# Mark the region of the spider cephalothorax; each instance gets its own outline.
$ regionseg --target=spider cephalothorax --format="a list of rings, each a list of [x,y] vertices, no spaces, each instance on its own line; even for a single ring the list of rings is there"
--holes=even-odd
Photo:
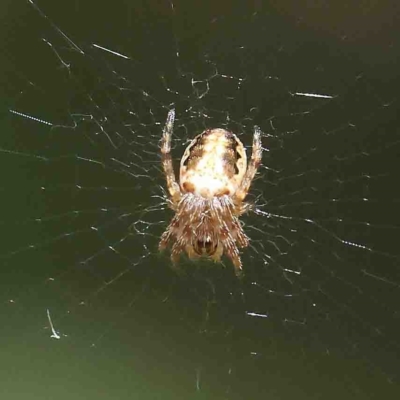
[[[170,206],[176,213],[167,229],[162,236],[159,247],[162,251],[172,242],[171,258],[173,262],[177,262],[181,252],[185,251],[189,258],[205,256],[218,262],[224,252],[232,261],[237,274],[241,273],[242,265],[238,248],[249,246],[249,240],[242,228],[239,218],[249,208],[249,204],[243,202],[247,194],[261,161],[262,151],[260,128],[255,127],[254,131],[252,155],[248,168],[246,153],[243,145],[236,135],[223,129],[209,129],[194,138],[187,148],[182,158],[180,166],[180,180],[178,184],[174,173],[170,151],[175,112],[170,109],[164,129],[161,145],[162,163],[170,196]]]

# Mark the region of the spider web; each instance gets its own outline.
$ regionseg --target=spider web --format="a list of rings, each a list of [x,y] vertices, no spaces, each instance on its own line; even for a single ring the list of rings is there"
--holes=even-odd
[[[29,359],[60,360],[70,366],[84,359],[120,373],[104,391],[122,399],[125,393],[163,393],[168,397],[205,395],[209,398],[259,398],[268,395],[316,398],[343,395],[353,398],[398,393],[400,290],[398,191],[396,185],[398,138],[398,49],[387,31],[362,39],[346,20],[336,29],[303,10],[244,4],[243,9],[205,6],[195,11],[180,3],[102,6],[88,2],[57,4],[29,1],[14,7],[17,17],[6,23],[10,38],[3,50],[9,60],[3,64],[3,129],[0,151],[3,167],[1,190],[3,205],[1,256],[2,264],[2,316],[7,323],[2,337],[17,367]],[[172,147],[176,168],[189,140],[206,128],[221,127],[236,133],[250,152],[254,124],[263,129],[263,163],[248,195],[255,210],[242,218],[252,244],[242,252],[245,277],[237,280],[228,259],[222,265],[189,261],[182,256],[180,275],[170,269],[169,255],[157,253],[158,240],[174,214],[167,208],[164,176],[160,167],[159,142],[169,108],[177,109]],[[378,22],[382,16],[373,8],[358,20],[361,27],[373,14]],[[134,383],[121,380],[133,374],[140,377]],[[16,21],[27,21],[28,30],[16,25]]]

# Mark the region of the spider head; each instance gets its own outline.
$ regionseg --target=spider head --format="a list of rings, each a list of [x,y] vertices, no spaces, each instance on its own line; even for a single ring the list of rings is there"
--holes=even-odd
[[[211,236],[207,236],[200,239],[198,239],[194,241],[193,246],[194,251],[200,256],[211,256],[215,254],[218,248],[218,241],[216,240],[212,240]]]

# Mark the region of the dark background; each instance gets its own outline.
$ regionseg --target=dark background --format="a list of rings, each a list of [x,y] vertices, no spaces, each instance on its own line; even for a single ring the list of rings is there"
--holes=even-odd
[[[36,1],[2,2],[0,56],[1,122],[0,157],[1,185],[0,305],[1,394],[4,399],[170,398],[241,399],[352,399],[399,398],[400,300],[398,155],[399,151],[399,53],[396,9],[387,2],[264,2],[148,2]],[[253,245],[243,252],[245,278],[238,280],[226,259],[225,268],[205,262],[193,263],[183,258],[181,275],[171,270],[168,255],[158,255],[157,243],[172,214],[165,205],[158,149],[161,130],[169,108],[176,107],[173,154],[177,163],[188,141],[206,127],[222,126],[233,131],[249,146],[255,123],[263,129],[263,165],[249,195],[258,211],[242,218]],[[60,339],[52,338],[47,309]],[[312,93],[333,96],[325,99],[295,94]],[[124,58],[99,49],[96,45],[123,54]]]

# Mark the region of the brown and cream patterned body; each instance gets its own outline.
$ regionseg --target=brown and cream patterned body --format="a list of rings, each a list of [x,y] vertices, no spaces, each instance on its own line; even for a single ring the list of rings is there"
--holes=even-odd
[[[225,195],[232,196],[236,191],[245,173],[247,164],[247,157],[242,143],[235,135],[223,129],[207,130],[196,137],[188,146],[182,158],[180,168],[180,183],[182,191],[193,193],[208,199]]]
[[[242,265],[238,248],[248,246],[249,240],[242,228],[239,218],[249,207],[248,203],[243,203],[261,160],[262,153],[261,138],[261,132],[257,126],[254,131],[252,156],[248,168],[245,148],[236,135],[223,129],[209,129],[194,138],[185,151],[180,164],[180,179],[178,184],[175,177],[170,151],[171,138],[175,113],[172,109],[168,115],[164,129],[161,147],[163,169],[166,176],[168,189],[170,196],[170,206],[176,213],[169,226],[162,236],[159,247],[162,251],[172,242],[171,258],[175,264],[178,260],[181,252],[185,251],[190,259],[205,256],[219,262],[224,253],[233,261],[237,275],[241,273]]]

